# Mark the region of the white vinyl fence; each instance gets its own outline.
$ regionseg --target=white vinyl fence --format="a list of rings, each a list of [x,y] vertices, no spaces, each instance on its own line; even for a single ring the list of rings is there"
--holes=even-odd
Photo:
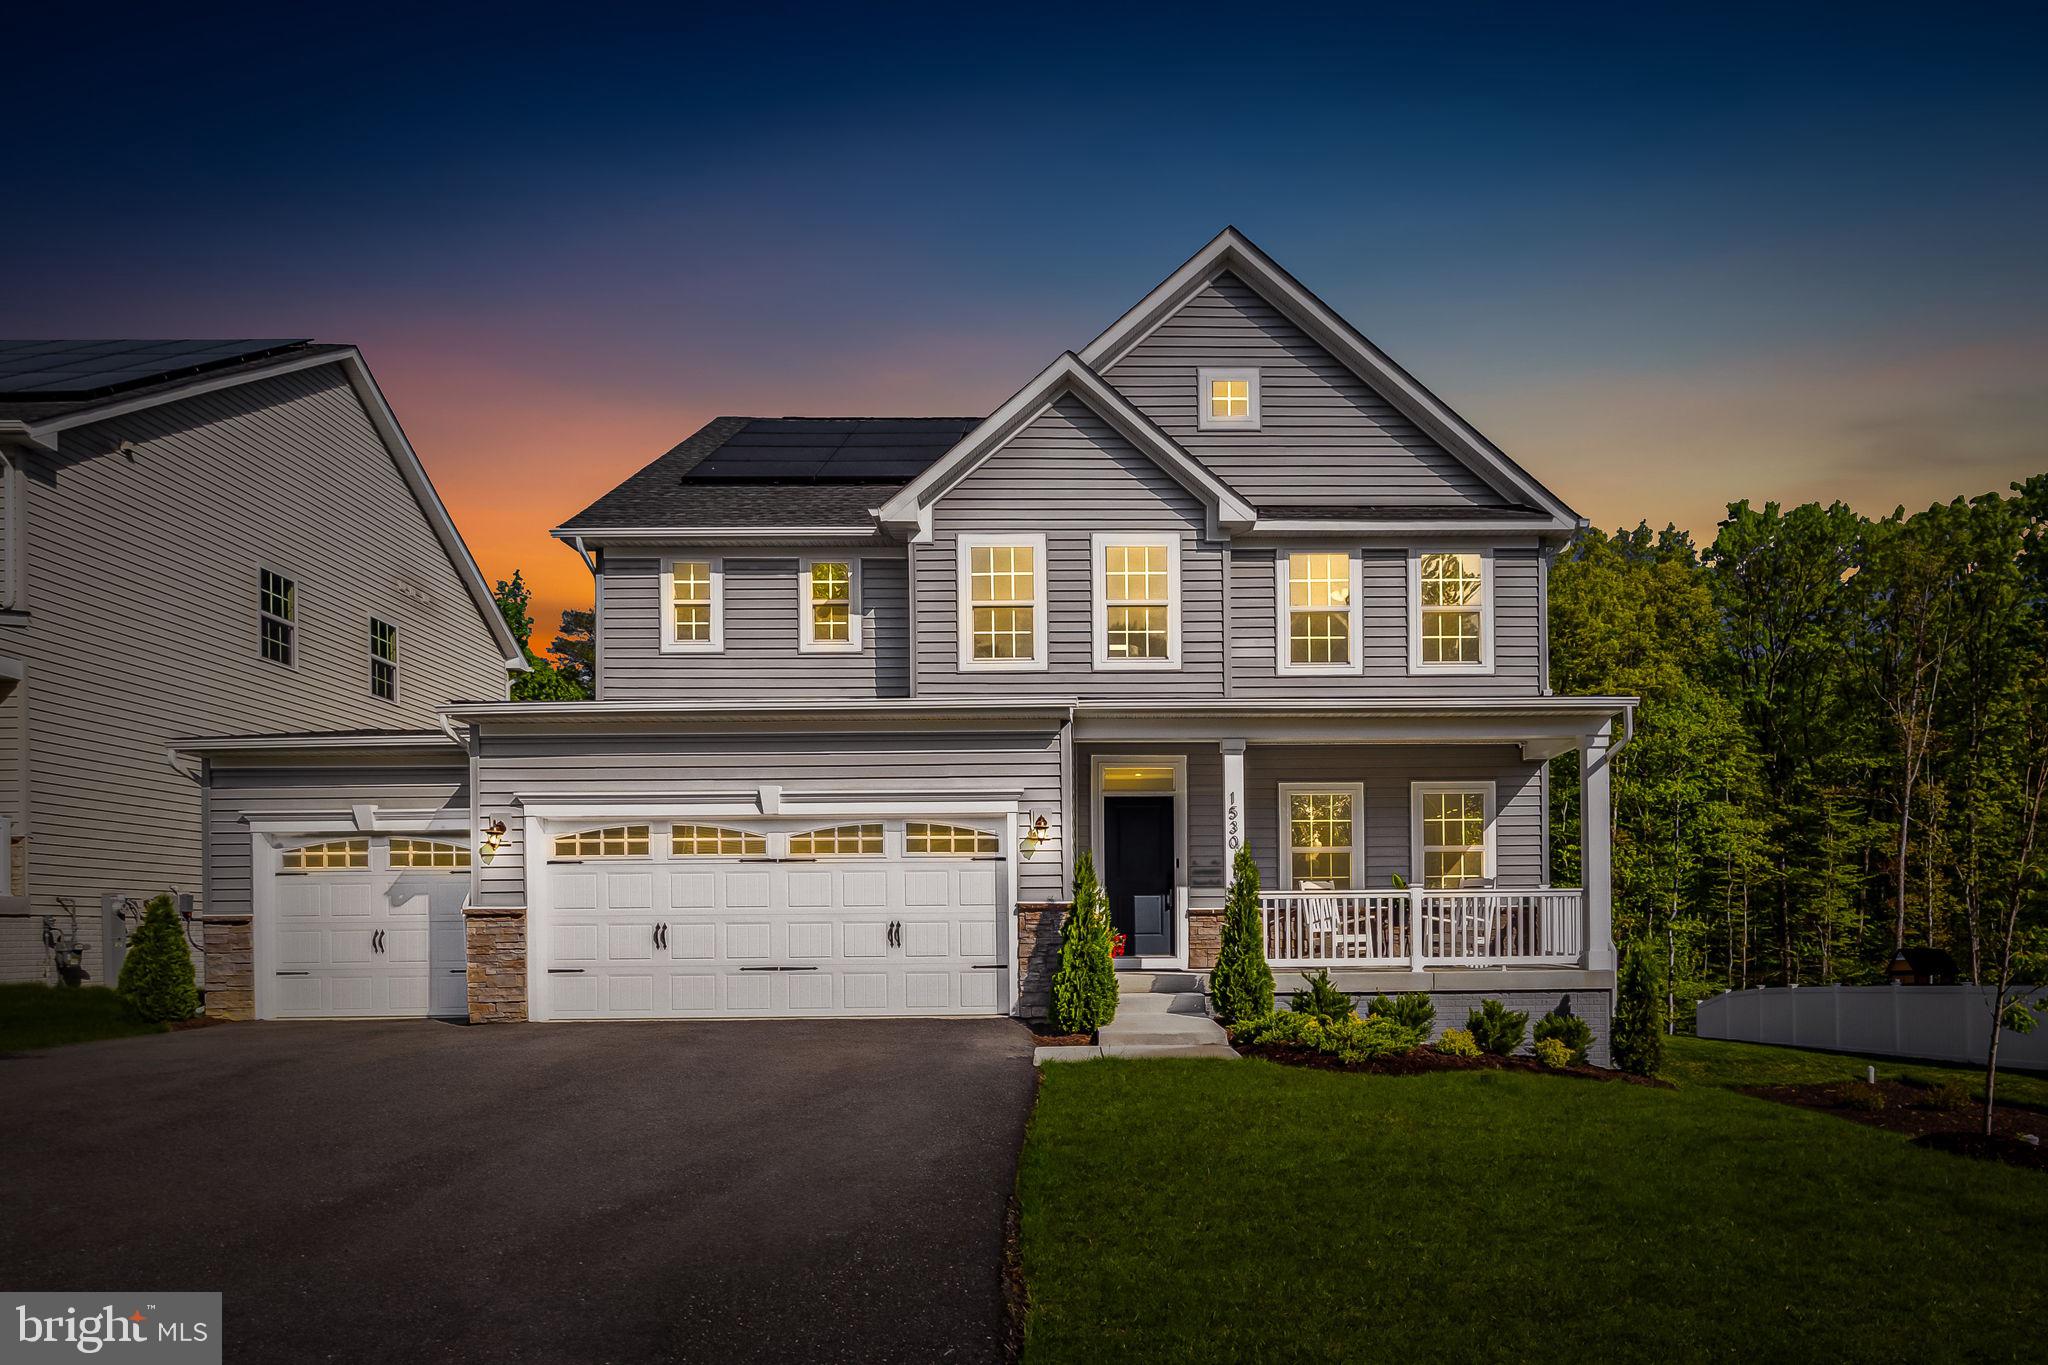
[[[1699,1002],[1696,1031],[1703,1038],[1775,1044],[1830,1051],[1982,1065],[1989,1043],[1991,991],[1981,986],[1831,986],[1759,988],[1722,994]],[[2022,1035],[2007,1031],[2000,1043],[2000,1068],[2048,1071],[2048,1019],[2042,1019],[2033,1033]],[[2037,1001],[2047,992],[2037,989],[2032,994]]]

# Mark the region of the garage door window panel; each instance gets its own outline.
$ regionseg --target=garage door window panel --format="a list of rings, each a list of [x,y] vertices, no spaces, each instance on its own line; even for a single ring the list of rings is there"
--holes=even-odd
[[[883,826],[879,823],[834,826],[796,833],[790,837],[789,852],[791,857],[880,857],[884,852]]]
[[[296,872],[357,870],[370,867],[370,847],[367,837],[323,842],[285,850],[281,858],[282,870]]]
[[[555,838],[554,857],[560,860],[583,860],[648,857],[650,848],[650,827],[646,825],[615,826],[565,833]]]
[[[671,830],[671,852],[674,857],[765,856],[767,852],[766,837],[753,832],[717,826],[688,824],[677,824]]]
[[[393,869],[426,870],[460,870],[471,866],[471,851],[465,846],[455,842],[393,837],[389,843],[390,865]]]
[[[905,853],[909,856],[968,856],[979,857],[994,856],[999,853],[998,837],[991,832],[962,826],[917,822],[906,824]]]

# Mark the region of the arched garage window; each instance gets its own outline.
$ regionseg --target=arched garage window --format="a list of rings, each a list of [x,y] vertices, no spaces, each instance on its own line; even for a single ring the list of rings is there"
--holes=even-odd
[[[470,849],[456,842],[394,837],[390,841],[390,866],[394,869],[445,870],[467,869],[471,864]]]
[[[311,871],[365,869],[369,867],[369,842],[367,838],[353,838],[326,842],[285,850],[280,865],[287,871]]]
[[[883,853],[883,828],[880,823],[836,826],[791,835],[789,850],[791,856],[818,856],[879,855]]]
[[[766,839],[757,833],[716,826],[679,824],[672,827],[671,852],[677,857],[752,855],[766,855]]]
[[[911,822],[906,825],[906,854],[913,855],[987,856],[999,852],[997,836],[991,832],[953,825]]]
[[[645,857],[649,853],[650,827],[644,824],[608,827],[567,833],[556,836],[553,852],[557,858],[571,859]]]

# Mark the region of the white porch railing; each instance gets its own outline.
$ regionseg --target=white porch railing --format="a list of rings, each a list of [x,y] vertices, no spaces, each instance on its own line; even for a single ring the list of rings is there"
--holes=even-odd
[[[1577,965],[1583,960],[1586,906],[1580,889],[1418,890],[1262,893],[1260,899],[1268,962],[1277,967],[1342,965],[1423,968],[1433,966]]]

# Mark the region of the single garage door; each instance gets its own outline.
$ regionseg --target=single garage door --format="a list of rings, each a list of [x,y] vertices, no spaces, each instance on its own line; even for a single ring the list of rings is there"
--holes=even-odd
[[[470,851],[463,843],[419,837],[368,835],[289,845],[281,849],[270,902],[271,988],[266,1018],[457,1016],[466,1015],[466,949],[462,907],[468,883]]]
[[[1008,874],[1001,820],[894,820],[635,823],[594,828],[551,827],[545,917],[544,1018],[575,1018],[996,1014],[1007,1008],[1010,969],[1006,938]]]

